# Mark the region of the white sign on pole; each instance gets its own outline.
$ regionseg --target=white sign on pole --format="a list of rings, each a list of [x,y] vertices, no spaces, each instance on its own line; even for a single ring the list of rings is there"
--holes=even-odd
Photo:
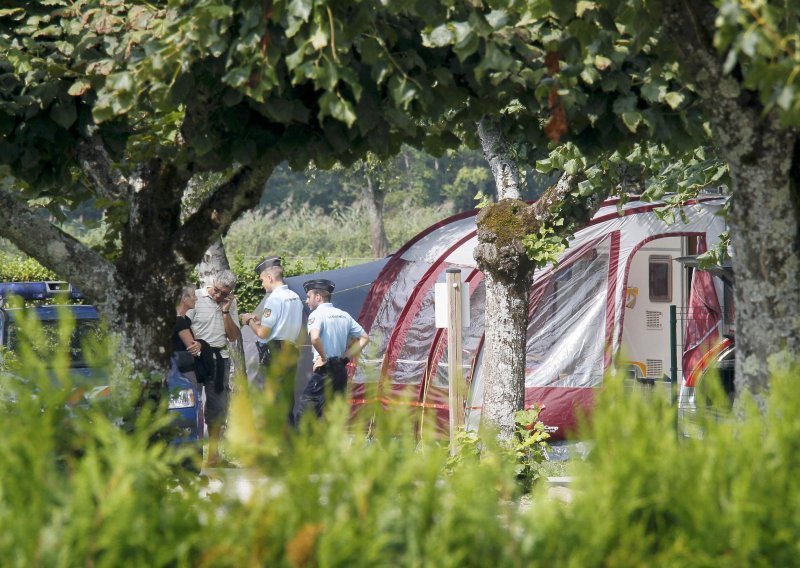
[[[448,328],[448,303],[447,283],[436,283],[434,287],[435,297],[435,326],[438,328]],[[461,285],[461,313],[462,327],[467,328],[470,324],[470,308],[469,285],[463,282]]]

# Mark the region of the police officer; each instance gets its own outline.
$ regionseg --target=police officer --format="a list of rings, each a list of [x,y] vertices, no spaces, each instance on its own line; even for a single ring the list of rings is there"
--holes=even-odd
[[[312,405],[318,418],[321,417],[325,401],[326,381],[330,381],[333,393],[345,392],[347,383],[347,362],[355,360],[369,341],[368,336],[360,325],[347,313],[333,306],[331,302],[331,296],[335,286],[330,280],[319,279],[307,281],[303,285],[307,295],[307,303],[311,311],[307,325],[314,358],[312,375],[301,396],[295,411],[295,424],[299,424],[302,414]]]
[[[269,294],[260,317],[252,313],[241,314],[242,325],[250,328],[258,338],[259,363],[267,367],[278,352],[288,345],[296,345],[301,331],[303,306],[300,297],[288,288],[283,279],[284,272],[279,258],[267,258],[257,265],[256,271],[260,278],[263,287]]]

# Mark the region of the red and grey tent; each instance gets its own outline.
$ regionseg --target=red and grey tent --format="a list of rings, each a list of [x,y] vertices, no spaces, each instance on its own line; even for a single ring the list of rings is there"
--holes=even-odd
[[[725,199],[708,196],[683,206],[683,219],[671,224],[661,219],[654,211],[664,203],[646,203],[633,198],[622,206],[616,201],[607,201],[587,225],[575,233],[556,265],[537,270],[530,293],[525,386],[525,405],[545,405],[541,417],[544,423],[557,428],[556,438],[575,424],[575,408],[589,408],[609,366],[623,347],[635,353],[638,341],[659,342],[655,329],[664,329],[661,312],[646,302],[687,302],[686,291],[681,292],[682,273],[676,269],[674,278],[660,289],[657,279],[672,270],[670,260],[688,252],[687,244],[699,238],[711,249],[726,226],[718,213]],[[484,315],[485,292],[483,275],[477,268],[472,254],[476,243],[476,210],[448,218],[420,233],[391,257],[376,278],[357,318],[369,333],[373,346],[362,358],[353,379],[352,404],[359,406],[371,396],[367,383],[380,381],[379,396],[386,407],[416,408],[418,420],[434,420],[438,430],[446,431],[448,422],[447,332],[434,326],[434,283],[444,282],[447,267],[460,267],[471,298],[469,327],[463,331],[464,375],[468,383],[467,422],[478,425],[482,401],[482,351],[484,339]],[[663,376],[663,360],[644,356],[637,364],[643,376]],[[634,286],[637,253],[646,251],[643,283]],[[661,245],[668,242],[677,247],[674,255]],[[647,287],[650,278],[650,295],[638,290]],[[633,333],[623,334],[626,325]]]

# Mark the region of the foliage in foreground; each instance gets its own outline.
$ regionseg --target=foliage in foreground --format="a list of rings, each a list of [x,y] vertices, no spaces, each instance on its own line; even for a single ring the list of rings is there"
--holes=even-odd
[[[470,451],[451,461],[443,444],[417,442],[406,414],[377,407],[362,409],[363,424],[349,425],[349,409],[343,400],[330,406],[324,422],[306,421],[297,435],[286,432],[284,401],[291,397],[271,383],[263,393],[240,384],[233,401],[227,453],[243,465],[255,488],[250,496],[238,496],[230,482],[215,494],[199,479],[180,470],[181,452],[149,439],[163,421],[163,412],[141,417],[136,429],[126,435],[95,409],[69,406],[70,389],[55,383],[51,371],[24,351],[20,352],[31,391],[18,386],[12,401],[3,389],[0,446],[0,553],[6,565],[185,566],[407,566],[602,566],[606,565],[705,566],[793,565],[798,552],[800,481],[796,473],[800,464],[800,395],[792,377],[775,377],[766,416],[745,401],[742,421],[718,422],[700,417],[706,436],[701,440],[681,440],[675,434],[672,409],[659,400],[643,400],[625,392],[617,379],[610,379],[585,436],[594,440],[587,462],[574,465],[576,480],[571,504],[549,499],[540,484],[529,507],[520,506],[521,488],[515,481],[516,464],[485,439],[482,459]]]

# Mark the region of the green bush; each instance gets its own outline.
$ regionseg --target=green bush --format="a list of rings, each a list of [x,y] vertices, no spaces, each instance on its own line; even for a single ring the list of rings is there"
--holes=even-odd
[[[800,397],[796,373],[772,378],[767,414],[761,414],[755,404],[745,396],[740,402],[741,420],[718,420],[718,408],[726,408],[721,396],[713,409],[701,410],[702,439],[680,439],[675,435],[674,409],[660,400],[641,401],[626,395],[617,381],[603,393],[589,431],[594,447],[587,461],[578,467],[573,501],[570,506],[537,508],[537,516],[529,516],[525,525],[522,553],[536,558],[536,565],[603,566],[786,566],[797,564],[800,521],[795,504],[800,498],[800,479],[796,474],[800,461]]]
[[[10,254],[0,252],[0,282],[18,282],[41,281],[54,281],[59,279],[55,273],[45,268],[32,258]]]
[[[484,438],[480,450],[450,461],[445,444],[419,440],[406,414],[387,412],[379,406],[363,408],[360,422],[352,423],[346,400],[334,400],[320,423],[309,417],[296,435],[285,430],[286,403],[293,385],[270,382],[264,391],[251,391],[244,381],[237,384],[226,445],[228,455],[241,463],[255,487],[251,495],[240,497],[232,487],[211,495],[201,481],[176,471],[181,453],[150,439],[167,413],[142,414],[131,433],[123,433],[95,409],[70,408],[68,387],[56,383],[41,358],[21,350],[23,382],[3,376],[4,385],[13,384],[14,397],[3,396],[0,417],[0,554],[4,565],[187,566],[796,566],[800,525],[797,503],[800,499],[800,395],[794,375],[774,378],[765,415],[745,400],[741,406],[742,420],[719,422],[702,414],[703,440],[677,439],[672,408],[659,399],[644,400],[623,391],[621,379],[609,379],[583,436],[593,442],[587,461],[572,466],[575,477],[572,502],[553,501],[539,483],[528,508],[520,505],[517,463]]]
[[[255,273],[255,267],[262,257],[254,261],[245,260],[241,253],[237,253],[231,263],[231,269],[237,276],[236,296],[239,313],[252,312],[264,296],[265,292],[260,279]],[[313,264],[300,259],[290,259],[282,256],[282,263],[284,267],[284,276],[289,277],[302,274],[307,274],[340,268],[345,266],[345,259],[331,260],[326,256],[320,255]]]

